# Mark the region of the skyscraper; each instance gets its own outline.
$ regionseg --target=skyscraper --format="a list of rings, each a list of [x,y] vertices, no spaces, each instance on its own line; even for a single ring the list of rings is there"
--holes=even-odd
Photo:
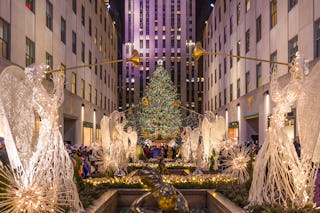
[[[196,111],[201,111],[202,99],[202,74],[198,72],[197,66],[192,57],[192,52],[195,41],[195,0],[127,0],[125,3],[125,35],[123,47],[123,57],[126,58],[130,56],[133,49],[137,49],[140,53],[141,59],[140,67],[136,68],[129,64],[124,62],[122,72],[119,77],[119,110],[125,110],[137,104],[143,96],[143,92],[155,68],[157,60],[162,59],[164,62],[165,69],[169,72],[172,82],[176,85],[178,94],[181,101],[181,105]]]

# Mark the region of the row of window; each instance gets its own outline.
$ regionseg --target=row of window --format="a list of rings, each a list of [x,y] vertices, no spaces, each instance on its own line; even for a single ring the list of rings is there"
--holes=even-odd
[[[271,0],[270,3],[270,28],[273,28],[277,23],[277,0]],[[257,31],[256,37],[257,39],[257,43],[261,38],[261,14],[256,21]],[[241,3],[240,1],[237,5],[236,22],[238,26],[240,23],[241,7]],[[297,4],[298,0],[288,0],[288,5],[289,11]],[[233,23],[232,16],[230,16],[229,26],[230,28],[229,33],[230,31],[230,36],[233,32]],[[251,0],[246,0],[246,6],[245,8],[247,13],[250,10],[251,6]],[[209,32],[208,30],[208,40],[210,36],[211,39],[213,35],[212,24]],[[219,6],[218,13],[218,17],[220,23],[221,21],[221,9]],[[214,22],[214,26],[215,32],[217,29],[217,23],[216,18],[215,16]],[[226,43],[226,27],[224,27],[224,43]],[[224,0],[224,12],[226,12],[226,0]]]
[[[53,30],[53,7],[52,3],[48,0],[46,0],[46,25],[48,29]],[[66,21],[62,16],[61,18],[61,40],[65,45],[66,41]],[[29,9],[34,12],[34,8],[35,2],[34,0],[26,0],[26,7]],[[83,5],[81,7],[81,22],[84,27],[85,25],[85,9]],[[76,36],[74,32],[73,31],[72,38],[72,49],[75,54],[76,52]],[[92,34],[92,21],[90,17],[89,16],[88,25],[88,30],[90,37]],[[98,30],[99,29],[95,28],[95,32],[94,43],[97,44]],[[104,30],[106,33],[107,29],[107,26],[106,17],[104,17]],[[99,47],[100,53],[102,50],[102,36],[100,36],[100,42]],[[74,10],[76,7],[76,1],[74,0],[72,2],[72,7],[73,9],[75,13],[76,11]],[[108,32],[108,37],[112,39],[113,41],[113,37],[114,36],[110,35],[110,29]],[[99,18],[102,19],[102,17]],[[112,41],[110,42],[113,43]]]

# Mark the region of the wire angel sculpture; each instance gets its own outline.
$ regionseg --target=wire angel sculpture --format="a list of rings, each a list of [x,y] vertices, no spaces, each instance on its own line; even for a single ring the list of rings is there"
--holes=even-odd
[[[310,151],[308,143],[315,147],[318,142],[317,137],[307,135],[314,131],[319,135],[319,122],[309,123],[309,120],[299,124],[299,134],[303,139],[301,143],[301,159],[299,159],[293,143],[288,137],[284,129],[285,119],[285,115],[291,111],[291,107],[298,101],[297,110],[299,114],[298,118],[301,122],[301,112],[309,111],[309,119],[312,111],[314,110],[300,105],[309,104],[304,102],[310,94],[310,86],[305,85],[313,81],[313,77],[305,79],[304,67],[305,65],[303,60],[298,53],[297,56],[293,61],[290,71],[290,81],[285,87],[280,88],[275,71],[273,73],[270,85],[270,92],[271,98],[276,104],[273,110],[273,114],[271,118],[267,139],[263,144],[257,156],[253,172],[253,179],[249,194],[249,200],[250,204],[260,204],[264,203],[273,204],[302,206],[311,201],[313,194],[315,176],[318,165],[312,162],[311,159],[313,152]],[[307,137],[310,141],[304,141]],[[316,93],[320,93],[319,88]],[[314,72],[318,72],[316,69]],[[319,73],[315,74],[319,76]]]
[[[11,171],[2,171],[3,176],[8,180],[4,191],[0,196],[6,200],[6,202],[0,202],[0,208],[6,212],[18,211],[31,212],[64,212],[64,208],[68,209],[72,212],[79,212],[83,211],[76,187],[73,181],[73,164],[67,152],[64,147],[63,139],[59,127],[59,108],[63,102],[64,94],[63,88],[64,78],[61,73],[57,73],[53,74],[53,88],[47,89],[43,84],[44,72],[47,67],[46,64],[23,70],[15,66],[10,66],[3,70],[0,76],[0,82],[2,86],[0,89],[1,94],[0,101],[0,127],[4,132]],[[36,129],[38,116],[41,122]]]
[[[214,151],[215,154],[214,157],[214,169],[217,170],[218,168],[218,159],[220,151],[225,135],[226,130],[225,119],[221,116],[220,116],[216,119],[212,112],[206,112],[205,116],[201,124],[202,143],[201,146],[203,146],[203,150],[202,157],[197,157],[202,159],[201,162],[201,169],[208,170],[210,166],[210,159]]]
[[[102,142],[102,146],[104,153],[104,165],[101,170],[110,170],[117,171],[119,170],[126,171],[129,160],[130,154],[134,150],[133,146],[136,147],[137,141],[137,136],[135,136],[135,131],[129,129],[129,132],[127,132],[123,129],[126,123],[126,119],[123,113],[117,111],[113,111],[108,118],[108,116],[104,116],[101,121]],[[134,160],[137,157],[133,156]],[[130,144],[128,143],[130,139]]]

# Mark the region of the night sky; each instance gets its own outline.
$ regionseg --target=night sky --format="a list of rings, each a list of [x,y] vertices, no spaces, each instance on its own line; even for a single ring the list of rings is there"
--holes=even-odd
[[[202,39],[202,33],[205,22],[206,21],[211,10],[210,3],[214,2],[216,0],[196,0],[196,15],[197,13],[196,20],[196,40],[198,41]],[[124,1],[126,0],[110,0],[111,6],[111,14],[114,19],[116,22],[117,28],[119,32],[119,39],[122,40],[124,33]]]

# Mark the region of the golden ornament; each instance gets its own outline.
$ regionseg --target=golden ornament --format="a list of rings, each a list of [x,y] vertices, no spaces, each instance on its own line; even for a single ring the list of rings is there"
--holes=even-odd
[[[177,99],[174,103],[174,107],[176,110],[179,106],[179,101]]]
[[[143,105],[148,106],[149,102],[148,104],[148,98],[147,97],[143,97],[142,100]]]
[[[143,136],[144,138],[148,138],[148,133],[145,129],[143,132]]]

